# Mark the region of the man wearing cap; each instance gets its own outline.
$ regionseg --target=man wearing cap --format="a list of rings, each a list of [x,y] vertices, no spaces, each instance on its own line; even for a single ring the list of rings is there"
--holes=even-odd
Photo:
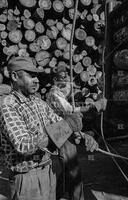
[[[16,200],[56,200],[56,176],[52,168],[52,163],[51,156],[57,156],[57,150],[60,149],[70,136],[72,137],[74,131],[80,131],[82,128],[82,123],[81,116],[79,113],[68,116],[64,119],[59,116],[50,108],[46,102],[36,96],[35,94],[39,88],[38,71],[31,58],[27,57],[14,57],[9,60],[8,65],[8,70],[12,85],[12,89],[11,93],[4,98],[0,108],[0,117],[1,139],[1,143],[4,155],[4,161],[7,168],[11,169],[12,175],[10,180],[11,194],[11,199]]]
[[[87,150],[93,151],[99,146],[96,142],[92,137],[87,134],[80,132],[75,132],[74,135],[74,141],[70,138],[67,140],[60,150],[60,154],[64,158],[60,160],[60,163],[62,163],[62,175],[61,173],[58,179],[58,199],[63,199],[68,200],[72,199],[79,200],[84,200],[83,184],[82,182],[80,170],[77,157],[77,151],[75,142],[78,143],[80,139],[84,139],[86,144]],[[59,66],[58,69],[57,73],[54,79],[54,84],[47,95],[47,101],[51,108],[60,116],[65,118],[68,113],[69,117],[73,112],[86,112],[90,110],[90,109],[94,107],[94,105],[89,105],[80,107],[76,107],[75,106],[74,111],[72,106],[68,101],[68,97],[70,96],[71,92],[71,88],[70,79],[64,66]],[[63,186],[64,187],[60,188],[61,185],[60,182],[63,182]]]

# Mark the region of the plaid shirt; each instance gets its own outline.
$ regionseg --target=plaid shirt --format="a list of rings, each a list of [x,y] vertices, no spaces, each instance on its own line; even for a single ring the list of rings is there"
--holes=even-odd
[[[49,154],[39,150],[38,145],[38,141],[43,138],[43,144],[45,148],[48,143],[48,137],[46,133],[45,126],[62,120],[62,118],[55,114],[52,109],[48,106],[46,102],[33,95],[29,99],[15,91],[12,91],[9,95],[5,97],[0,110],[0,123],[1,133],[0,137],[1,140],[2,150],[4,153],[4,161],[7,167],[11,167],[11,169],[16,171],[23,172],[27,171],[32,168],[37,166],[41,162],[47,162],[50,158]]]

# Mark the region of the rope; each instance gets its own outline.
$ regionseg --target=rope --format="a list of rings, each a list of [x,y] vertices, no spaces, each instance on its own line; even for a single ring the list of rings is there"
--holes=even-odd
[[[1,179],[8,181],[9,181],[9,178],[7,178],[0,176],[0,180]]]
[[[99,147],[97,151],[101,153],[105,154],[109,156],[114,156],[112,157],[120,158],[126,160],[128,160],[128,158],[120,155],[119,154],[115,154],[101,149]]]
[[[74,96],[73,83],[73,67],[72,62],[73,50],[72,45],[73,47],[73,41],[75,28],[77,13],[77,12],[79,0],[76,0],[76,2],[74,10],[73,21],[71,33],[70,47],[69,51],[70,57],[70,77],[71,91],[71,97],[73,110],[74,112],[75,104]]]

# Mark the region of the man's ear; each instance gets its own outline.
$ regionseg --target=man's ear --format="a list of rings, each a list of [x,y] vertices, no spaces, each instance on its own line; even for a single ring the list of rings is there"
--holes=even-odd
[[[11,75],[12,80],[16,82],[18,78],[17,72],[13,71],[12,70]]]

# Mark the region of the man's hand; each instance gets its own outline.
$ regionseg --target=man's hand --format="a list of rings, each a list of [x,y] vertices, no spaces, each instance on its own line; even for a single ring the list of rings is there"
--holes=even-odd
[[[39,149],[43,150],[43,148],[47,147],[49,142],[48,136],[47,135],[43,135],[42,133],[42,135],[40,134],[38,138],[38,144],[37,145]]]
[[[107,103],[107,99],[105,98],[101,98],[103,99],[100,99],[94,103],[95,106],[98,112],[103,111],[106,109]]]
[[[92,104],[88,104],[85,106],[80,107],[80,112],[85,113],[83,112],[88,112],[90,109],[94,107],[94,105]]]
[[[80,113],[74,113],[70,115],[67,115],[65,118],[66,121],[69,125],[72,131],[78,132],[82,130],[83,124],[82,123],[82,119],[83,115]]]
[[[82,134],[82,135],[85,141],[86,150],[89,151],[93,152],[94,150],[98,150],[99,146],[98,144],[93,137],[85,133]]]

